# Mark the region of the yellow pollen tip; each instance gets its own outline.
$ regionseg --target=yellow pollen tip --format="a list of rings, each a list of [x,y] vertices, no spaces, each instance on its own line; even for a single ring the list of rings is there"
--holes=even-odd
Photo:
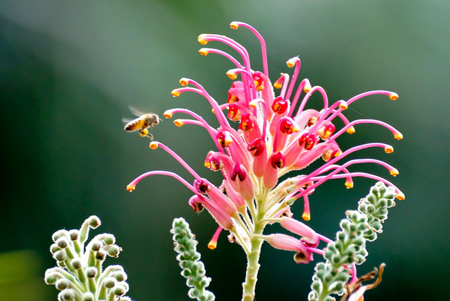
[[[178,97],[180,94],[178,90],[176,89],[175,89],[171,91],[171,93],[173,96],[174,97]]]
[[[217,247],[217,243],[215,242],[209,242],[208,244],[208,248],[212,250],[216,249]]]
[[[345,110],[348,109],[348,106],[346,102],[345,101],[341,101],[339,105],[339,107],[341,110]]]
[[[205,161],[204,165],[206,168],[210,168],[211,164],[207,161]]]
[[[394,136],[395,139],[399,140],[403,139],[403,135],[400,133],[395,133]]]
[[[168,111],[166,111],[163,113],[164,117],[168,118],[172,118],[173,115],[172,112]]]
[[[149,148],[154,150],[155,149],[159,148],[158,147],[158,143],[156,142],[152,142],[149,144]]]
[[[178,120],[174,120],[174,124],[178,127],[180,127],[184,125],[184,123],[180,120],[176,119]]]
[[[404,200],[405,199],[405,195],[401,192],[398,192],[396,196],[397,199],[400,200]]]
[[[283,85],[285,77],[286,77],[286,74],[285,73],[281,73],[281,77],[273,83],[273,87],[277,89],[281,89]]]
[[[209,42],[205,39],[205,36],[206,35],[202,34],[198,36],[198,42],[203,45],[205,45]]]
[[[187,86],[189,82],[190,81],[186,78],[181,78],[179,82],[182,86]]]
[[[389,97],[391,100],[395,100],[399,98],[398,94],[394,93],[393,93],[389,95]]]
[[[389,154],[394,152],[394,150],[392,146],[386,146],[385,148],[385,152]]]
[[[336,152],[334,156],[335,157],[337,157],[343,153],[339,150],[337,151]]]
[[[199,53],[204,56],[208,56],[206,55],[209,54],[209,52],[203,48],[199,50]]]
[[[291,68],[295,66],[295,62],[296,62],[295,58],[290,58],[292,59],[289,59],[286,63],[289,68]]]
[[[253,100],[249,103],[249,104],[251,108],[256,108],[257,106],[258,101],[255,99]]]
[[[304,213],[303,212],[302,217],[305,221],[309,221],[311,218],[309,213]]]
[[[355,129],[353,126],[349,128],[345,131],[349,134],[354,134],[356,130]]]
[[[390,169],[390,175],[394,176],[394,177],[398,175],[399,173],[400,172],[396,169],[392,169],[391,171]]]
[[[345,184],[346,188],[349,189],[353,188],[353,186],[354,186],[352,182],[346,181]]]
[[[131,184],[128,184],[126,190],[127,188],[127,191],[131,192],[135,190],[135,185]]]
[[[232,71],[228,71],[226,74],[230,79],[234,80],[238,77],[237,76],[236,72]]]
[[[239,24],[237,22],[234,22],[230,23],[230,28],[235,29],[235,30],[239,28]]]

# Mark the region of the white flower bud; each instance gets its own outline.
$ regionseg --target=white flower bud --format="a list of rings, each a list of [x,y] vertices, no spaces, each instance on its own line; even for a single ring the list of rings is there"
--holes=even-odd
[[[68,239],[64,236],[62,236],[57,239],[55,243],[56,243],[56,244],[59,248],[64,249],[68,246]]]
[[[97,269],[94,267],[88,267],[86,270],[86,276],[89,278],[94,278],[97,274]]]
[[[90,292],[85,292],[87,293],[84,293],[82,297],[82,301],[94,301],[95,299],[94,295]]]
[[[74,290],[70,289],[67,289],[59,293],[58,298],[61,301],[70,301],[75,300],[75,294]]]
[[[61,290],[61,291],[66,289],[70,287],[70,281],[64,278],[63,278],[56,280],[55,286],[57,290]]]
[[[115,278],[111,277],[106,277],[103,281],[103,283],[102,283],[104,287],[109,288],[109,289],[114,287],[115,286],[117,282]]]

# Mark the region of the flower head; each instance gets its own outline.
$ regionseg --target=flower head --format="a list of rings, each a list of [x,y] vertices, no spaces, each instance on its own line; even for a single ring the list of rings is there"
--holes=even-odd
[[[290,208],[297,200],[303,198],[304,204],[303,219],[310,220],[309,197],[319,185],[330,179],[345,179],[346,188],[352,188],[354,178],[365,177],[380,181],[395,188],[397,198],[404,199],[403,193],[386,179],[373,174],[348,170],[352,165],[371,163],[383,166],[394,176],[399,173],[393,166],[376,159],[362,159],[344,160],[351,154],[367,148],[380,148],[390,154],[394,149],[388,144],[377,142],[358,145],[346,150],[340,148],[338,138],[345,133],[354,133],[356,125],[371,124],[382,126],[393,133],[394,138],[402,139],[401,133],[386,123],[372,119],[348,120],[343,113],[353,102],[375,94],[387,95],[392,100],[399,98],[397,94],[391,91],[377,90],[359,94],[345,101],[341,99],[331,104],[324,89],[319,86],[311,86],[309,79],[297,80],[302,62],[297,56],[287,60],[287,66],[294,69],[292,75],[282,74],[274,83],[270,80],[264,39],[252,26],[241,22],[231,22],[231,29],[242,27],[249,29],[261,43],[263,71],[253,71],[248,52],[241,44],[223,35],[203,34],[197,38],[202,45],[219,42],[232,49],[238,54],[238,59],[224,51],[212,48],[201,48],[200,55],[218,54],[227,58],[233,66],[226,74],[233,81],[223,104],[219,103],[196,81],[185,77],[180,80],[182,87],[171,91],[175,98],[188,91],[200,94],[212,108],[217,120],[216,124],[210,124],[202,117],[189,109],[177,108],[167,110],[163,115],[168,118],[179,113],[187,114],[192,119],[177,119],[174,123],[178,126],[191,124],[203,127],[215,144],[216,150],[206,153],[205,166],[222,174],[224,180],[218,186],[201,177],[186,162],[167,146],[160,142],[155,141],[150,144],[151,149],[163,149],[189,171],[193,179],[187,180],[169,171],[151,171],[140,176],[128,185],[130,192],[142,178],[151,175],[165,175],[174,177],[192,191],[193,195],[189,203],[196,212],[206,208],[221,227],[228,230],[248,254],[251,247],[250,239],[268,223],[278,222],[291,231],[302,236],[301,240],[289,240],[282,236],[271,236],[266,239],[279,247],[300,252],[308,263],[312,252],[320,252],[314,249],[318,244],[319,238],[315,232],[306,226],[288,219],[292,214]],[[309,173],[295,175],[280,182],[282,176],[292,171],[300,171],[321,157],[324,162],[321,166]],[[323,100],[322,110],[307,109],[312,94],[320,94]],[[339,130],[336,126],[336,119],[345,125]]]

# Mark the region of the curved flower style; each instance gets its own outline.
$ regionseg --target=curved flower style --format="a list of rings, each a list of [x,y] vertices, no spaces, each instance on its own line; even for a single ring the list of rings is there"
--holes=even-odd
[[[182,87],[172,91],[172,96],[177,97],[186,92],[194,92],[200,94],[208,101],[218,121],[218,126],[211,125],[190,109],[177,108],[168,110],[163,115],[169,119],[176,113],[188,114],[193,119],[178,119],[173,122],[178,126],[192,124],[204,127],[218,149],[206,155],[205,166],[214,171],[221,171],[224,181],[217,186],[200,176],[181,158],[163,143],[155,141],[150,144],[151,149],[161,148],[172,156],[190,172],[194,179],[192,184],[177,174],[167,171],[151,171],[143,174],[130,183],[126,189],[133,191],[140,180],[151,175],[164,175],[174,177],[192,191],[193,195],[188,204],[198,213],[205,207],[220,226],[209,246],[215,248],[220,229],[227,229],[231,234],[229,239],[241,245],[248,257],[247,277],[244,286],[244,300],[253,300],[254,288],[259,267],[258,260],[261,244],[265,240],[275,247],[296,252],[295,262],[308,263],[312,258],[312,253],[324,254],[322,250],[317,249],[320,240],[329,241],[305,225],[293,219],[290,208],[296,200],[303,198],[304,204],[303,220],[310,220],[309,197],[319,185],[330,179],[345,179],[345,186],[351,188],[355,177],[370,178],[394,187],[398,199],[404,199],[403,193],[386,179],[369,173],[349,171],[351,165],[370,163],[378,164],[384,167],[394,176],[399,173],[393,166],[376,159],[356,159],[344,162],[347,156],[363,149],[372,148],[381,148],[387,153],[393,152],[393,148],[387,144],[377,142],[364,144],[342,151],[337,142],[337,138],[346,132],[354,134],[356,125],[367,123],[377,124],[391,131],[396,139],[402,139],[402,134],[390,125],[374,119],[364,119],[349,121],[342,113],[352,103],[364,97],[376,94],[386,95],[393,100],[399,98],[395,92],[381,90],[369,91],[355,96],[346,101],[342,100],[330,104],[325,90],[319,86],[311,86],[308,79],[297,81],[301,65],[300,59],[295,57],[288,60],[287,65],[294,70],[292,76],[284,74],[272,84],[269,78],[265,44],[261,35],[250,25],[240,22],[231,22],[231,28],[243,27],[249,29],[258,39],[262,47],[263,72],[252,70],[248,52],[242,45],[225,36],[213,34],[203,34],[198,37],[199,42],[204,45],[210,42],[220,42],[230,47],[238,53],[240,61],[224,51],[212,48],[203,48],[198,52],[205,56],[211,53],[219,54],[229,59],[235,67],[226,73],[233,80],[226,103],[220,104],[196,81],[186,78],[179,80]],[[265,225],[278,222],[288,230],[303,237],[299,239],[284,234],[262,235]],[[295,175],[280,182],[281,177],[289,172],[302,170],[318,158],[322,158],[325,163],[310,173]],[[305,108],[313,93],[320,93],[323,99],[323,107],[320,111]],[[336,119],[343,121],[344,127],[337,131],[334,123]],[[238,128],[232,127],[231,122],[238,122]],[[281,90],[276,95],[273,88]]]

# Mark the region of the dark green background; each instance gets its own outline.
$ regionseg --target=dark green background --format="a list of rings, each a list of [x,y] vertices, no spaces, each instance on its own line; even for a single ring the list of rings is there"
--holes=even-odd
[[[172,107],[188,107],[214,121],[205,100],[193,94],[174,98],[169,93],[183,76],[200,81],[219,102],[225,102],[231,81],[224,74],[233,65],[218,55],[199,56],[197,37],[201,32],[225,34],[244,44],[251,54],[254,69],[261,69],[259,43],[246,29],[231,30],[228,25],[233,19],[250,23],[262,33],[267,43],[271,79],[275,80],[280,72],[292,72],[285,65],[286,60],[299,54],[302,60],[301,75],[324,87],[332,101],[346,99],[367,90],[384,89],[396,91],[401,97],[396,101],[374,96],[357,102],[346,113],[350,119],[371,117],[385,121],[399,129],[406,138],[397,142],[386,129],[372,125],[361,125],[353,136],[346,135],[339,140],[343,149],[365,142],[380,141],[393,144],[395,152],[389,156],[380,150],[360,153],[359,157],[372,156],[386,161],[399,169],[400,175],[393,180],[381,167],[360,167],[392,180],[407,196],[391,210],[384,232],[376,242],[368,245],[369,258],[359,271],[364,274],[383,261],[387,264],[383,282],[380,287],[366,294],[366,300],[438,300],[450,298],[446,284],[449,265],[449,132],[450,4],[446,1],[162,1],[0,1],[0,78],[1,146],[0,293],[2,300],[56,300],[57,291],[43,283],[44,270],[55,265],[48,250],[53,232],[61,228],[77,228],[88,215],[97,214],[104,224],[93,233],[112,232],[124,250],[118,258],[107,262],[122,264],[129,275],[130,295],[134,300],[188,300],[186,288],[177,265],[169,230],[174,217],[185,216],[197,236],[208,274],[213,278],[210,288],[221,300],[240,300],[245,258],[239,246],[228,244],[223,234],[216,251],[205,248],[216,227],[208,213],[195,214],[186,203],[191,193],[174,179],[163,177],[147,178],[132,195],[125,190],[126,185],[138,175],[149,170],[164,169],[177,172],[191,181],[187,172],[162,150],[149,151],[148,140],[123,131],[122,117],[132,117],[127,106],[134,105],[160,113]],[[256,300],[306,300],[314,265],[295,265],[291,253],[276,250],[264,245]],[[373,181],[356,178],[354,190],[346,190],[339,180],[324,185],[311,196],[312,218],[310,226],[332,238],[346,209],[355,209],[358,198],[365,196]],[[202,167],[205,155],[213,146],[202,129],[191,126],[177,128],[167,119],[153,131],[156,138],[174,149],[202,175],[219,184],[219,176]],[[292,210],[299,217],[302,204],[297,204]]]

